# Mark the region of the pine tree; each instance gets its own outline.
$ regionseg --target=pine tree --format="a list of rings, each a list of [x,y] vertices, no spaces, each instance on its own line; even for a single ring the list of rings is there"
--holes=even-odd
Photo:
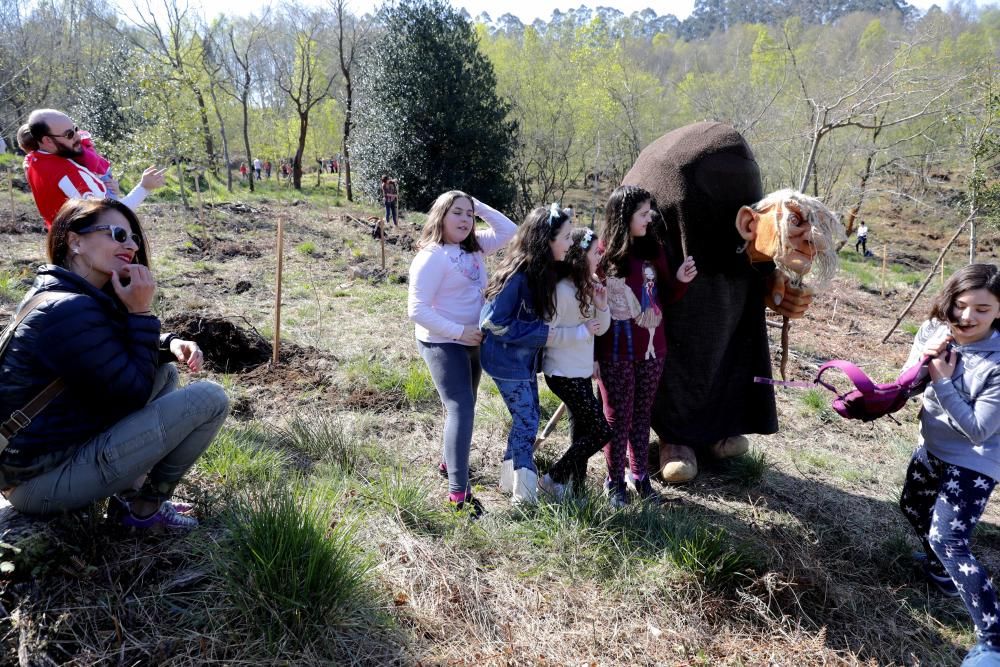
[[[426,210],[439,193],[459,188],[500,208],[512,203],[515,193],[510,169],[517,133],[516,125],[507,119],[510,104],[498,97],[493,67],[478,49],[478,39],[471,23],[442,0],[403,0],[400,4],[385,8],[380,14],[385,36],[377,42],[362,64],[358,79],[358,100],[352,144],[352,159],[360,189],[374,199],[380,198],[379,177],[386,173],[399,179],[402,202],[409,208]],[[554,97],[553,105],[563,101]]]

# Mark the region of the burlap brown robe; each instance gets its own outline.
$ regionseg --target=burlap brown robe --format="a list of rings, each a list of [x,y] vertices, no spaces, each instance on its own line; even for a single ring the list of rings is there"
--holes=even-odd
[[[733,435],[776,432],[778,428],[773,388],[752,382],[755,375],[771,377],[763,298],[765,276],[774,266],[751,266],[745,253],[736,252],[743,243],[734,226],[739,207],[759,201],[763,196],[759,170],[749,147],[740,134],[725,124],[704,122],[673,130],[644,149],[622,183],[643,187],[655,196],[663,222],[672,267],[680,264],[683,246],[696,261],[698,275],[681,301],[666,308],[664,315],[668,348],[662,379],[653,408],[652,427],[663,442],[699,447]]]

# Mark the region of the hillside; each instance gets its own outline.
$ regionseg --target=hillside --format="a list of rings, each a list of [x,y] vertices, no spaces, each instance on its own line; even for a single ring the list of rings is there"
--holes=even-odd
[[[516,510],[494,489],[509,417],[491,381],[483,380],[471,461],[488,515],[475,524],[448,512],[438,471],[441,408],[406,319],[406,272],[423,215],[407,212],[386,246],[386,271],[378,270],[380,250],[364,223],[374,209],[340,205],[315,194],[300,198],[264,188],[256,197],[208,205],[201,214],[169,202],[150,202],[141,210],[161,291],[156,307],[165,323],[199,341],[207,353],[208,377],[223,384],[233,401],[233,416],[181,494],[198,503],[204,527],[181,539],[119,535],[98,521],[102,508],[53,521],[43,538],[19,555],[0,550],[17,568],[0,581],[1,662],[11,664],[151,664],[696,665],[955,665],[974,640],[962,603],[935,595],[916,577],[910,553],[918,545],[895,504],[916,433],[916,404],[871,425],[844,421],[831,412],[827,392],[779,389],[780,434],[755,438],[751,455],[706,473],[690,486],[664,489],[670,506],[609,511],[597,490],[604,461],[590,461],[591,495],[575,503]],[[915,291],[963,212],[927,218],[914,203],[884,200],[865,209],[874,257],[861,258],[845,245],[840,274],[791,332],[790,379],[809,379],[826,358],[850,358],[880,380],[894,376],[928,307],[924,297],[884,346],[879,342]],[[13,222],[0,206],[0,306],[9,314],[43,256],[43,238],[28,196],[15,194]],[[281,364],[268,366],[274,323],[275,226],[285,219]],[[977,531],[979,552],[994,571],[1000,570],[1000,512],[993,506]],[[267,570],[239,558],[241,544],[275,550]],[[539,454],[542,468],[568,444],[563,423]],[[981,261],[996,261],[996,233],[982,229]],[[964,244],[946,255],[948,270],[964,262]],[[330,579],[310,579],[330,561],[342,565]],[[949,192],[938,190],[928,198],[946,212]],[[888,245],[885,296],[881,295],[882,245]],[[543,389],[543,418],[559,403]],[[777,356],[778,330],[772,328],[772,349]]]

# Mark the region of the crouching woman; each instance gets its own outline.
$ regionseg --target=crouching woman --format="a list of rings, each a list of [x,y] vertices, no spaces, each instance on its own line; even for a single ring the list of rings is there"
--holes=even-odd
[[[228,414],[228,399],[220,385],[199,381],[178,389],[174,359],[197,371],[202,365],[202,353],[196,344],[161,332],[159,319],[150,311],[156,285],[150,271],[148,250],[136,215],[121,202],[106,200],[68,200],[54,220],[47,242],[49,265],[43,265],[19,310],[31,302],[36,304],[16,328],[0,363],[0,422],[26,406],[54,381],[61,378],[64,388],[10,440],[0,457],[0,488],[12,507],[27,514],[43,515],[78,509],[96,500],[116,496],[119,521],[132,528],[193,528],[198,522],[169,502],[176,485],[212,441]],[[137,490],[132,485],[145,476]]]

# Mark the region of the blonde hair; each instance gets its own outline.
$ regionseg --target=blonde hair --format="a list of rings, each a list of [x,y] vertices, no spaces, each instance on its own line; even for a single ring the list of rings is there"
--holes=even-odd
[[[823,287],[831,281],[838,267],[837,244],[846,240],[844,229],[837,216],[818,199],[792,189],[782,189],[769,194],[751,207],[756,211],[762,212],[788,201],[794,202],[811,226],[812,238],[810,239],[817,251],[809,273],[814,279],[813,284],[817,287]],[[792,278],[799,278],[798,274],[789,267],[782,264],[781,259],[788,245],[788,216],[776,216],[780,245],[779,251],[774,259],[777,268]]]
[[[444,217],[457,199],[466,198],[474,208],[474,198],[460,190],[452,190],[442,194],[435,200],[429,212],[417,245],[418,250],[431,245],[440,245],[446,243],[444,236]],[[474,229],[458,245],[467,252],[480,252],[481,248]]]

